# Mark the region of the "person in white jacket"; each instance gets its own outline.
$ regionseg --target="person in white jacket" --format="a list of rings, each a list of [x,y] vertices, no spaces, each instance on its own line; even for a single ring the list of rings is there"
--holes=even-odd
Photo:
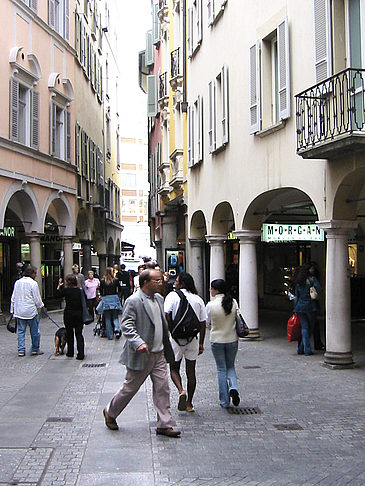
[[[39,321],[38,314],[40,309],[43,314],[45,310],[40,294],[37,282],[35,280],[37,273],[37,268],[30,265],[24,270],[23,277],[15,282],[14,288],[11,298],[11,303],[10,312],[15,317],[17,322],[18,344],[18,356],[22,357],[26,355],[25,339],[26,328],[29,324],[32,345],[30,351],[32,355],[38,355],[45,354],[40,349],[40,342]]]

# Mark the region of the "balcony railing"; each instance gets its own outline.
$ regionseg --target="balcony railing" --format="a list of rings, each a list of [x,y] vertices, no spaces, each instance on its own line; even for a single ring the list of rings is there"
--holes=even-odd
[[[171,52],[171,78],[174,78],[180,75],[180,63],[179,58],[180,48],[178,48]]]
[[[160,10],[167,6],[167,1],[165,0],[159,0],[159,8]]]
[[[162,99],[168,96],[167,77],[167,73],[165,72],[159,76],[159,99]]]
[[[296,118],[297,140],[297,152],[305,158],[320,158],[320,154],[325,158],[330,158],[333,153],[351,145],[354,149],[354,144],[362,146],[365,142],[365,95],[364,84],[365,70],[349,68],[304,91],[296,96]]]

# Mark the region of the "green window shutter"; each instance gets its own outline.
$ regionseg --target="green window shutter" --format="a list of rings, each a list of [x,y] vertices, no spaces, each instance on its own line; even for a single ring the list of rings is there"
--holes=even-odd
[[[65,152],[66,156],[65,159],[69,162],[71,162],[71,115],[69,111],[65,110],[66,133],[65,144]]]
[[[146,33],[146,51],[145,62],[146,66],[150,66],[154,64],[154,46],[152,40],[152,32],[151,30]]]
[[[64,0],[64,36],[67,41],[69,40],[69,31],[70,13],[70,9],[69,0]]]
[[[40,119],[39,115],[39,103],[40,97],[39,92],[35,91],[36,90],[31,90],[31,147],[37,150],[39,149],[39,123]]]
[[[56,153],[56,106],[52,101],[50,104],[50,154],[54,156]]]
[[[19,101],[19,82],[11,77],[10,84],[10,139],[14,141],[18,141],[18,123]]]
[[[55,0],[48,0],[48,23],[51,28],[55,29],[56,22],[55,15]]]
[[[151,75],[147,76],[147,115],[149,117],[155,117],[157,113],[157,76],[155,75]]]

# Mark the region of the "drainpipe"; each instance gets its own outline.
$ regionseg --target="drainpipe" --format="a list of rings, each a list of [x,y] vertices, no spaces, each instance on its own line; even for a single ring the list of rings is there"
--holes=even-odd
[[[181,107],[182,107],[182,112],[187,112],[188,102],[187,104],[186,82],[186,22],[186,0],[183,0],[183,99]]]

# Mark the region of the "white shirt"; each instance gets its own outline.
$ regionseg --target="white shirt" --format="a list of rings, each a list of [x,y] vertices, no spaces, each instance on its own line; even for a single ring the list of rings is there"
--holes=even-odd
[[[205,306],[204,302],[200,296],[192,293],[183,288],[184,289],[180,289],[184,294],[192,307],[199,321],[199,322],[207,321],[207,315]],[[172,319],[174,319],[180,304],[181,300],[177,292],[173,291],[168,294],[165,299],[164,305],[164,309],[165,313],[172,313]]]
[[[38,314],[38,309],[44,307],[40,294],[37,282],[32,277],[25,276],[15,282],[14,289],[11,298],[10,312],[17,318],[24,319],[31,319]]]
[[[207,310],[208,316],[207,323],[211,324],[210,339],[211,342],[222,343],[230,343],[238,340],[237,334],[235,328],[236,315],[238,307],[237,302],[233,299],[232,309],[230,314],[226,315],[222,305],[224,294],[217,294],[207,305]]]

